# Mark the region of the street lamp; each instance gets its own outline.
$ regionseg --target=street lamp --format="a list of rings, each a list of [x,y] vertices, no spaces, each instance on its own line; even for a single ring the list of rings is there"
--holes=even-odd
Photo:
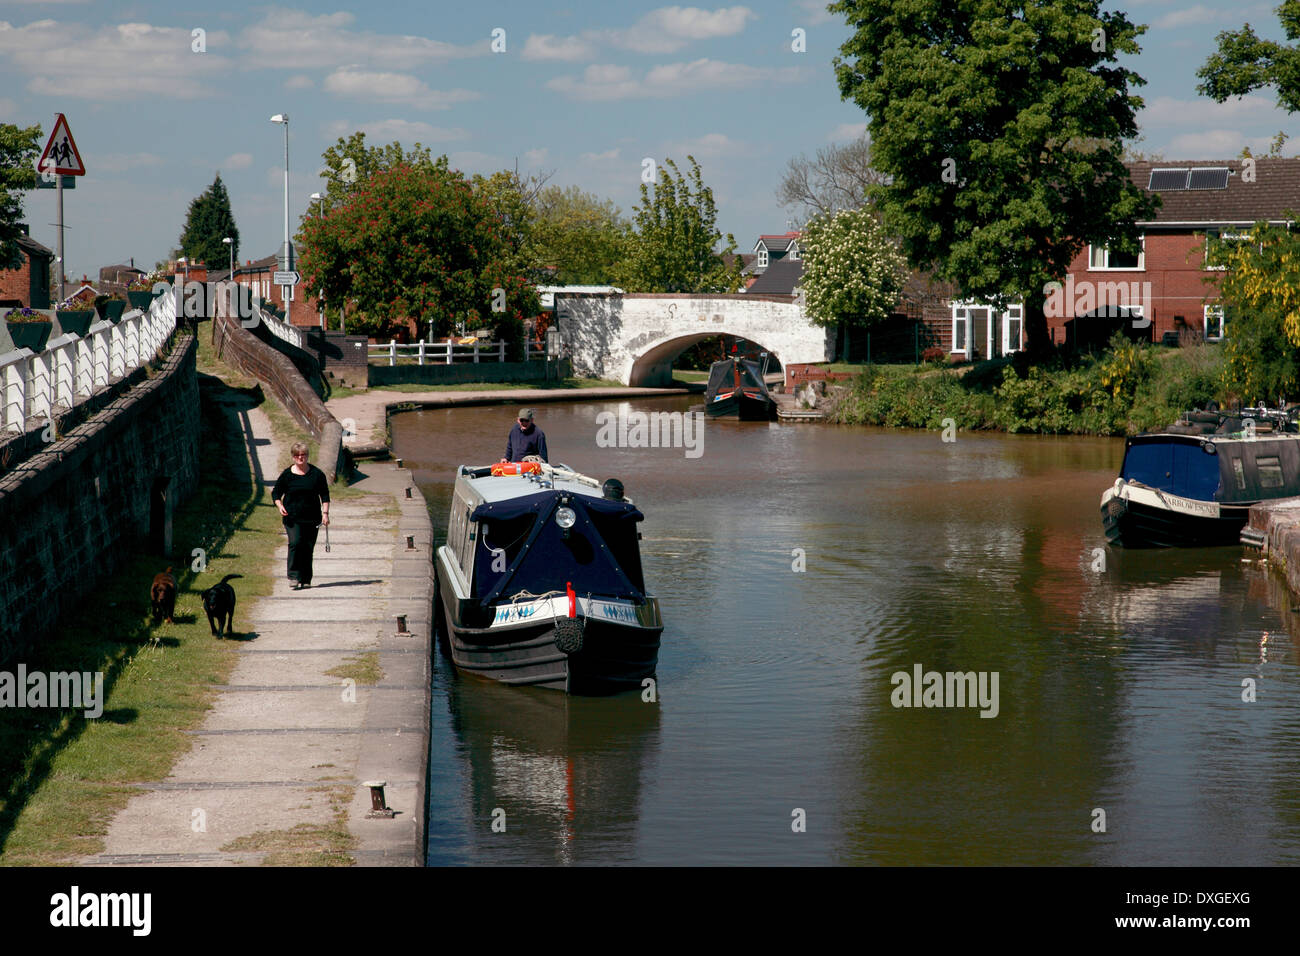
[[[284,271],[292,271],[294,267],[294,259],[292,246],[290,241],[289,220],[289,114],[277,114],[269,118],[271,122],[284,125],[285,147],[284,201],[284,244],[282,252],[280,269]],[[290,323],[288,293],[285,288],[281,286],[286,321]]]
[[[318,292],[318,318],[319,326],[323,334],[325,326],[323,299],[323,288]],[[323,202],[324,198],[321,193],[315,192],[310,195],[309,199],[318,202],[318,216],[323,219]]]
[[[234,281],[233,252],[233,239],[225,236],[221,241],[229,246],[230,260],[230,266],[228,278],[228,296],[226,300],[228,304],[232,302],[232,298],[235,294],[233,287]]]

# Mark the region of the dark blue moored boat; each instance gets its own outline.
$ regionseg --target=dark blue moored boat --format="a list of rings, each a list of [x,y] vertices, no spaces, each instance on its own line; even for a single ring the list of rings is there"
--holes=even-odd
[[[736,357],[711,364],[703,408],[709,417],[736,417],[745,421],[766,421],[776,416],[776,402],[766,386],[763,372],[755,361]]]
[[[1229,413],[1218,411],[1188,412],[1183,419],[1163,432],[1129,437],[1119,478],[1102,494],[1100,508],[1107,541],[1127,548],[1232,545],[1238,543],[1251,506],[1261,501],[1300,495],[1300,441],[1294,407],[1288,412],[1258,408]]]
[[[435,620],[457,668],[509,684],[539,686],[580,694],[603,694],[642,688],[644,679],[655,677],[662,625],[657,598],[647,593],[640,560],[638,523],[644,518],[615,479],[601,484],[562,465],[527,463],[458,468],[446,543],[437,550]]]

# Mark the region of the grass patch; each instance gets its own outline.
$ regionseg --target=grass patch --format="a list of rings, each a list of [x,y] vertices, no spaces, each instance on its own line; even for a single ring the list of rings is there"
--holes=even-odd
[[[343,679],[351,679],[361,685],[373,685],[378,683],[385,675],[378,662],[378,652],[367,652],[360,655],[346,658],[344,663],[325,672],[325,674]]]
[[[289,829],[273,831],[261,831],[234,839],[220,848],[227,852],[265,852],[262,866],[352,866],[356,861],[349,855],[357,841],[347,828],[347,810],[353,792],[350,787],[328,786],[312,788],[312,792],[328,793],[333,820],[328,824],[299,824]]]

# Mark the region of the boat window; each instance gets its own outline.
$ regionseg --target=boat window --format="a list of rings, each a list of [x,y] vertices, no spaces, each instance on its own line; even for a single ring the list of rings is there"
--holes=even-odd
[[[480,547],[494,557],[504,550],[506,567],[513,563],[526,541],[536,519],[536,514],[525,514],[514,518],[503,520],[499,519],[483,520],[480,524]],[[497,560],[498,568],[504,570]]]
[[[1239,458],[1233,458],[1232,462],[1238,490],[1244,490],[1246,487],[1243,465]]]
[[[1219,488],[1220,478],[1217,457],[1204,454],[1199,445],[1171,442],[1154,442],[1130,445],[1126,455],[1121,477],[1181,496],[1201,500],[1213,500]]]
[[[1257,457],[1256,462],[1261,489],[1283,487],[1283,476],[1278,455],[1267,457]]]
[[[599,514],[593,511],[589,513],[593,524],[609,548],[612,555],[632,583],[640,590],[644,591],[644,586],[637,533],[637,523],[623,516]]]

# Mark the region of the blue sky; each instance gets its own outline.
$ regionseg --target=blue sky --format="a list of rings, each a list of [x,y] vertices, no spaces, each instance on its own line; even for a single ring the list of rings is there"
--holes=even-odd
[[[611,197],[627,215],[637,199],[643,158],[696,156],[719,204],[719,227],[748,252],[761,232],[784,232],[788,216],[774,194],[789,158],[854,138],[866,123],[860,109],[839,99],[830,63],[849,32],[818,0],[767,0],[727,6],[661,6],[590,2],[427,3],[225,4],[0,0],[0,121],[51,130],[56,112],[65,113],[88,171],[73,192],[65,193],[66,257],[70,277],[132,258],[146,270],[176,245],[188,205],[220,173],[229,188],[245,260],[276,253],[283,233],[283,130],[269,116],[290,114],[291,214],[294,224],[320,187],[321,152],[338,138],[363,129],[369,143],[425,144],[469,174],[518,165],[522,172],[555,171],[551,181]],[[1117,6],[1150,27],[1130,65],[1145,78],[1142,148],[1175,159],[1232,159],[1246,145],[1262,151],[1277,131],[1295,128],[1266,92],[1221,105],[1197,96],[1195,71],[1212,51],[1214,34],[1250,22],[1264,36],[1281,39],[1273,3],[1203,4],[1177,0],[1130,0]],[[29,193],[24,209],[35,239],[55,247],[53,191]],[[806,53],[791,51],[793,29],[806,30]],[[505,53],[489,48],[496,29],[504,30]],[[204,30],[205,52],[193,52],[195,30]],[[1300,137],[1283,154],[1300,153]]]

